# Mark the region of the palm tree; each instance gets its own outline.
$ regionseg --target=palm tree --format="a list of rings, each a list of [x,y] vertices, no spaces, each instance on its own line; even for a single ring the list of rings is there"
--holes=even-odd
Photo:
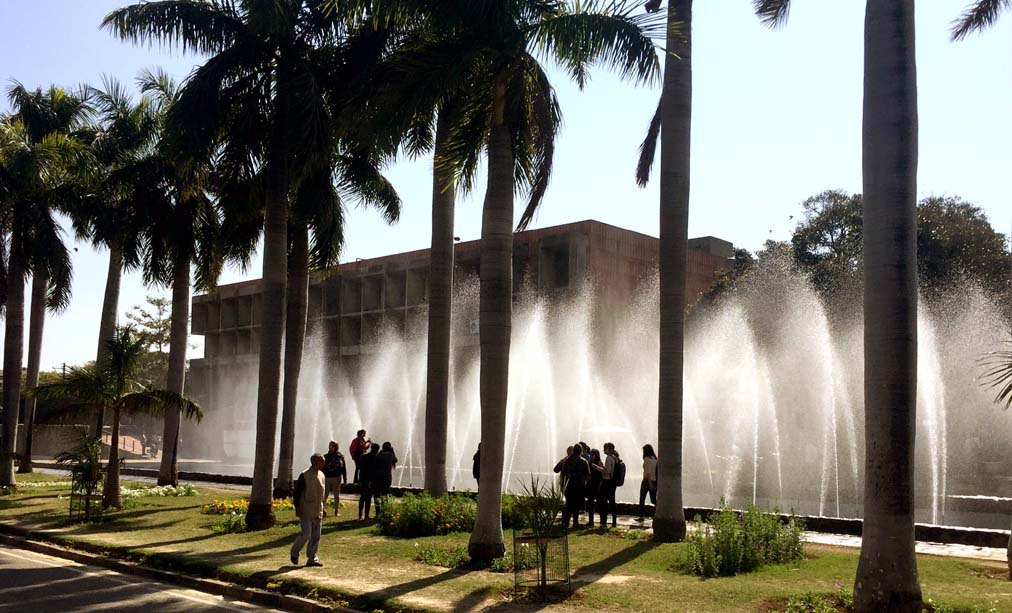
[[[279,0],[273,3],[160,0],[136,4],[111,12],[102,23],[122,39],[142,43],[156,40],[207,55],[209,59],[190,75],[169,115],[168,128],[178,149],[193,159],[210,159],[212,151],[217,154],[219,173],[228,180],[250,179],[262,173],[265,207],[264,221],[263,292],[257,409],[257,434],[251,495],[246,526],[255,530],[273,526],[272,490],[285,313],[289,196],[311,170],[330,162],[335,131],[334,92],[340,91],[349,66],[356,70],[355,62],[342,61],[340,44],[344,41],[348,22],[361,15],[356,2],[327,8],[325,0]]]
[[[184,393],[189,316],[191,272],[195,272],[196,287],[208,292],[216,285],[222,264],[219,214],[207,191],[209,172],[208,163],[178,164],[162,141],[158,146],[126,162],[118,174],[131,187],[139,204],[143,203],[149,223],[145,225],[143,235],[143,268],[147,283],[169,286],[172,292],[166,389],[177,394]],[[179,97],[179,87],[165,72],[157,70],[142,72],[138,80],[142,91],[149,100],[162,130],[167,112]],[[160,463],[158,485],[179,485],[177,468],[180,414],[169,411],[163,415],[163,451]]]
[[[140,238],[146,223],[146,203],[135,197],[146,185],[131,184],[129,180],[135,178],[128,167],[137,157],[145,155],[156,142],[158,123],[151,101],[145,97],[135,102],[128,91],[116,79],[104,78],[102,87],[91,89],[90,94],[98,116],[92,135],[91,145],[102,170],[89,191],[78,195],[71,218],[79,239],[91,241],[94,247],[109,249],[109,257],[96,352],[96,363],[103,364],[107,358],[108,341],[115,332],[122,274],[140,264]],[[99,413],[96,418],[94,436],[102,437],[104,415]]]
[[[33,283],[39,287],[33,310],[43,310],[46,305],[59,308],[69,300],[70,260],[59,225],[54,216],[55,208],[62,206],[69,186],[87,173],[91,159],[87,147],[69,133],[77,125],[86,107],[84,99],[55,88],[31,92],[16,82],[8,92],[16,114],[0,117],[0,232],[7,256],[5,270],[5,317],[3,435],[0,441],[0,485],[14,486],[14,460],[20,402],[23,349],[25,283],[28,276],[36,275]],[[33,327],[33,345],[37,347],[41,339],[41,324]],[[38,354],[35,350],[36,376]]]
[[[654,539],[663,542],[682,541],[687,533],[682,492],[682,462],[684,383],[684,338],[688,252],[688,225],[690,194],[690,144],[692,101],[692,0],[669,0],[667,15],[667,35],[663,87],[660,101],[642,147],[637,172],[637,181],[641,187],[647,185],[658,139],[661,143],[659,246],[659,333],[658,440],[661,461],[658,466],[658,496],[653,523]],[[652,2],[648,9],[658,11],[660,2]]]
[[[868,0],[866,7],[864,40],[863,169],[864,218],[863,227],[865,256],[864,277],[865,431],[865,480],[863,538],[854,591],[855,608],[859,611],[920,611],[922,600],[914,548],[914,452],[916,419],[917,343],[916,180],[918,152],[918,130],[915,43],[914,0]],[[790,0],[756,0],[759,15],[771,26],[785,21]]]
[[[414,102],[421,113],[459,95],[467,99],[454,121],[445,154],[463,190],[472,188],[474,171],[484,151],[488,161],[488,180],[483,209],[481,239],[479,316],[481,431],[482,449],[478,515],[469,543],[469,553],[473,559],[486,560],[503,555],[504,547],[500,518],[511,327],[514,193],[520,190],[530,193],[528,203],[516,227],[523,230],[531,221],[545,194],[551,174],[555,139],[561,119],[554,90],[536,55],[558,61],[582,87],[593,63],[602,62],[617,69],[624,76],[646,81],[657,76],[659,65],[651,37],[660,21],[648,15],[634,15],[643,2],[547,2],[530,0],[490,1],[434,1],[423,3],[393,0],[373,3],[373,10],[382,18],[390,15],[404,17],[431,32],[402,55],[404,87],[413,92]]]
[[[120,421],[123,415],[139,414],[160,415],[166,412],[174,412],[199,421],[202,417],[201,407],[182,395],[166,390],[158,390],[148,387],[137,378],[142,355],[147,349],[147,342],[128,326],[117,328],[106,349],[107,358],[102,366],[96,364],[73,369],[60,381],[39,386],[31,394],[37,398],[48,400],[73,400],[64,411],[79,410],[83,407],[99,407],[110,412],[112,419],[112,434],[106,479],[103,490],[103,507],[121,507],[119,480],[120,461],[118,452]]]

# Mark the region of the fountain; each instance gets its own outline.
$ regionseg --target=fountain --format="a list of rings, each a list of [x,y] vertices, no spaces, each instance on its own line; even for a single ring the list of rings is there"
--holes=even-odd
[[[786,261],[771,260],[719,301],[695,308],[687,322],[684,427],[684,491],[687,506],[715,506],[723,498],[738,507],[749,503],[804,514],[860,517],[863,488],[863,376],[860,293],[833,302],[831,313],[807,280]],[[597,447],[613,441],[630,467],[619,500],[638,500],[640,446],[656,440],[657,370],[657,278],[645,284],[625,313],[600,313],[589,289],[567,297],[526,292],[515,302],[507,426],[504,485],[514,492],[530,472],[549,474],[567,445],[582,439]],[[977,384],[976,356],[1001,342],[1005,328],[995,302],[977,287],[954,287],[942,300],[920,306],[916,485],[917,521],[933,523],[1005,528],[1008,522],[997,514],[968,510],[962,500],[1010,495],[1012,415],[991,404],[991,392]],[[296,458],[306,457],[334,438],[344,450],[358,428],[365,427],[374,441],[392,441],[400,458],[394,485],[420,487],[423,481],[423,427],[425,387],[424,329],[407,335],[383,329],[378,343],[363,347],[357,368],[344,369],[327,361],[325,336],[311,328],[300,387]],[[456,491],[474,488],[470,460],[479,441],[478,342],[467,323],[477,317],[477,282],[469,278],[457,284],[449,409],[448,482]],[[218,383],[217,395],[228,393],[248,443],[230,449],[236,465],[251,464],[256,374],[251,381],[239,373]],[[615,325],[596,326],[601,317],[615,318]]]

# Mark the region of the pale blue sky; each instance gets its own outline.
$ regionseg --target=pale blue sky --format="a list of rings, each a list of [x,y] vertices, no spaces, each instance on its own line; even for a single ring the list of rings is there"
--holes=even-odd
[[[795,0],[789,25],[781,31],[764,30],[752,14],[750,0],[712,0],[695,3],[694,108],[690,236],[715,235],[754,250],[768,238],[787,239],[805,197],[828,188],[861,191],[860,152],[863,2],[852,0]],[[1006,233],[1012,224],[1012,197],[1009,193],[1012,133],[1008,112],[1012,96],[1012,14],[992,31],[958,44],[948,42],[948,24],[964,7],[966,0],[922,0],[917,6],[920,125],[919,194],[957,194],[982,206],[998,229]],[[557,147],[554,178],[535,226],[540,227],[590,218],[657,236],[657,188],[638,189],[632,180],[637,148],[656,103],[658,88],[635,88],[600,71],[582,94],[557,70],[552,72],[566,122]],[[104,73],[130,83],[141,68],[159,66],[182,79],[197,60],[160,48],[138,48],[119,42],[97,27],[102,17],[124,0],[0,0],[0,80],[15,78],[27,85],[98,83]],[[347,219],[345,260],[428,247],[431,159],[397,162],[387,173],[405,201],[401,222],[388,228],[373,211],[354,210]],[[75,256],[74,302],[67,312],[48,319],[43,354],[43,368],[93,359],[108,255],[81,244]],[[457,235],[467,240],[479,236],[481,191],[457,204]],[[122,282],[121,313],[158,290],[146,289],[135,273]],[[259,259],[247,274],[228,270],[221,282],[259,277]]]

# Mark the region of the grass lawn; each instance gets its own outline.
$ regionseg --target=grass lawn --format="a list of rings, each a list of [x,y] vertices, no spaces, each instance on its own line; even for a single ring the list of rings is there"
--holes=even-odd
[[[678,570],[684,552],[681,544],[661,544],[587,531],[570,537],[571,564],[576,585],[572,597],[551,602],[534,602],[512,595],[512,574],[444,569],[415,562],[417,547],[466,545],[467,534],[413,539],[397,539],[378,536],[373,526],[354,520],[355,508],[344,507],[340,518],[326,518],[319,555],[326,567],[315,569],[290,566],[287,552],[298,528],[293,511],[280,511],[276,528],[258,533],[218,534],[211,529],[218,516],[200,514],[201,506],[215,499],[238,499],[237,491],[200,488],[198,496],[173,498],[149,497],[134,499],[125,509],[109,514],[103,521],[90,524],[67,524],[69,486],[50,484],[65,478],[31,474],[14,495],[0,496],[0,523],[64,544],[105,551],[114,556],[145,561],[153,565],[327,598],[364,610],[455,611],[767,611],[781,607],[787,596],[807,592],[834,593],[837,581],[849,593],[857,564],[857,550],[815,545],[806,545],[806,559],[796,565],[769,567],[758,572],[732,578],[701,580]],[[959,611],[1012,611],[1012,583],[1003,564],[919,555],[919,570],[925,598]]]

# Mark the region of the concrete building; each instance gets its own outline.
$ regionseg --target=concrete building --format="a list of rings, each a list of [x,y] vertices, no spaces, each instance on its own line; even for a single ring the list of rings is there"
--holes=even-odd
[[[348,372],[368,368],[367,356],[382,332],[392,330],[423,341],[426,327],[428,250],[419,250],[342,264],[314,275],[309,286],[309,332],[324,339],[326,360]],[[655,277],[658,244],[657,238],[591,220],[516,233],[514,245],[514,290],[520,294],[525,288],[560,297],[591,290],[597,311],[616,313],[627,307],[644,281]],[[191,360],[188,382],[189,393],[214,412],[215,406],[223,402],[209,384],[241,375],[256,378],[262,299],[259,280],[221,286],[214,294],[194,296],[192,310],[192,334],[205,336],[204,359]],[[729,269],[733,258],[733,244],[712,236],[689,240],[688,301],[695,302],[722,271]],[[457,243],[455,250],[455,280],[459,284],[478,277],[480,240]],[[455,319],[455,344],[477,346],[477,315]],[[597,317],[605,327],[608,318]]]

